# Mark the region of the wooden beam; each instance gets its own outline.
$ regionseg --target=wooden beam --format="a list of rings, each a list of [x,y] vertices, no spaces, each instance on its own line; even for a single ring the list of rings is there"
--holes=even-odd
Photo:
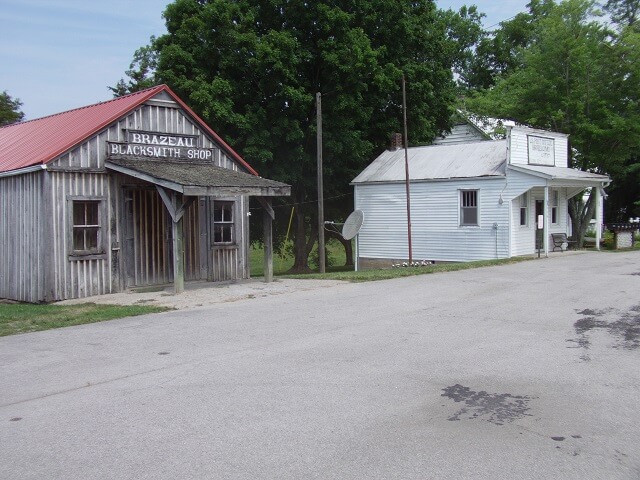
[[[270,217],[273,221],[275,218],[275,212],[272,207],[271,200],[270,198],[256,197],[259,202],[266,212]]]
[[[269,283],[273,281],[273,233],[272,228],[273,220],[276,216],[271,204],[272,200],[269,198],[257,197],[264,209],[263,216],[264,238],[264,282]]]
[[[156,188],[160,195],[172,219],[172,239],[173,261],[174,289],[175,293],[178,294],[184,291],[184,239],[183,216],[186,209],[196,198],[191,196],[186,202],[182,195],[174,191],[167,191],[162,187],[156,184]]]
[[[174,289],[175,295],[184,292],[184,241],[183,237],[184,233],[183,228],[183,219],[181,218],[176,222],[172,222],[173,250]]]
[[[123,174],[146,181],[153,184],[162,186],[169,189],[182,193],[184,190],[184,186],[178,183],[173,182],[167,180],[159,179],[150,175],[131,169],[114,164],[107,161],[105,163],[105,167]]]

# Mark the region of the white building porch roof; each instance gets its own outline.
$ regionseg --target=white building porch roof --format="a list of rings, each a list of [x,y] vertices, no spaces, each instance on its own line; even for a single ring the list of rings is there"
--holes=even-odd
[[[546,166],[528,165],[519,165],[509,164],[508,169],[535,176],[546,180],[550,186],[606,186],[610,183],[610,179],[607,175],[603,175],[570,168]]]

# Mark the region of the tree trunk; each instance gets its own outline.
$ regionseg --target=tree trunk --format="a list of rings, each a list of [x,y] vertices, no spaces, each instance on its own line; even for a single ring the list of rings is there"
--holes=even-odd
[[[573,230],[573,238],[576,242],[577,248],[582,248],[584,244],[584,239],[591,220],[594,216],[596,210],[595,189],[592,188],[588,198],[587,203],[583,202],[582,195],[578,194],[569,200],[569,214],[572,222]]]
[[[327,230],[326,233],[328,237],[337,239],[343,246],[345,250],[345,255],[346,259],[345,262],[345,266],[354,266],[353,249],[352,240],[345,240],[340,233],[329,230]]]
[[[317,239],[317,226],[312,223],[308,240],[307,237],[306,218],[301,203],[297,202],[294,207],[295,209],[294,220],[295,224],[294,253],[294,264],[289,271],[291,273],[311,273],[308,261],[309,255]]]

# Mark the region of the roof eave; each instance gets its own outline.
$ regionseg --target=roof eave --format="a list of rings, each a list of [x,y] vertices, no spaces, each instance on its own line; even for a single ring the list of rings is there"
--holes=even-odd
[[[8,171],[0,172],[0,178],[14,176],[31,173],[47,169],[47,164],[36,164],[30,166]]]

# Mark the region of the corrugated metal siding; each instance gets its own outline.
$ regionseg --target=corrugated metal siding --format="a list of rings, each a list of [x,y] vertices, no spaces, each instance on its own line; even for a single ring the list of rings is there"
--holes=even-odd
[[[505,184],[505,179],[477,179],[457,182],[421,182],[411,184],[412,239],[414,260],[459,261],[500,258],[508,257],[509,252],[509,213],[508,204],[499,205],[498,197]],[[405,186],[401,184],[356,185],[357,208],[365,212],[365,221],[359,236],[359,257],[382,259],[408,259]],[[459,189],[479,189],[479,226],[459,226],[459,193]],[[498,223],[498,229],[494,228],[494,223]]]
[[[44,171],[23,175],[0,178],[0,298],[4,298],[28,302],[39,302],[44,300],[45,283],[44,265],[40,250],[42,240],[42,194]]]

